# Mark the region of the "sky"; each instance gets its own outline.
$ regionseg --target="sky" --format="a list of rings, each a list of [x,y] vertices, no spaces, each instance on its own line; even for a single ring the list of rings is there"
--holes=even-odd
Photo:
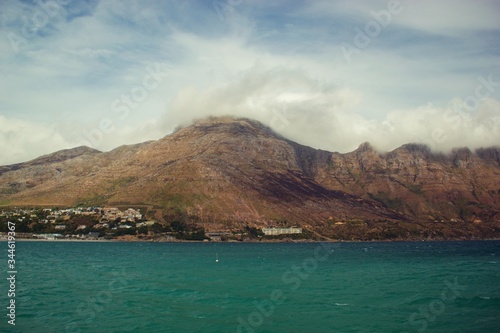
[[[327,0],[253,0],[180,0],[174,1],[56,0],[10,1],[0,0],[0,165],[22,162],[59,150],[85,145],[105,152],[122,145],[158,139],[195,120],[209,116],[228,115],[255,119],[274,129],[277,133],[302,144],[331,151],[350,152],[366,141],[381,151],[389,151],[407,143],[425,143],[434,151],[447,152],[456,147],[476,148],[498,145],[500,138],[500,1],[426,0],[377,1]]]

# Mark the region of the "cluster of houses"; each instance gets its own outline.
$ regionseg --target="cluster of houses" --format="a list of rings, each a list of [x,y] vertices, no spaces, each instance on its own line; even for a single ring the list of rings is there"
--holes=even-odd
[[[41,209],[15,209],[11,211],[0,211],[0,217],[6,217],[14,220],[31,222],[36,221],[43,224],[53,224],[56,233],[39,233],[32,236],[44,239],[70,238],[97,239],[104,230],[111,230],[136,228],[153,226],[157,222],[152,220],[147,220],[139,210],[129,208],[123,211],[115,207],[76,207],[78,208],[57,209],[49,208]],[[301,234],[303,229],[295,226],[291,227],[278,227],[272,226],[261,229],[265,236],[271,236]],[[235,236],[243,237],[243,234],[235,234],[231,232],[208,232],[204,235],[211,241],[220,241],[231,239]],[[76,233],[64,231],[70,226],[70,222],[77,216],[86,216],[91,217],[95,224],[91,225],[82,223],[76,227]],[[73,225],[71,231],[75,230]],[[106,231],[107,234],[113,231]]]
[[[74,208],[59,209],[47,208],[41,210],[29,209],[22,209],[18,208],[13,210],[7,211],[4,210],[0,211],[0,217],[4,216],[11,219],[19,221],[37,221],[42,224],[53,224],[56,231],[63,231],[67,229],[67,222],[77,216],[88,216],[99,222],[91,227],[96,230],[108,228],[113,229],[122,228],[126,229],[134,227],[149,226],[153,225],[156,221],[151,221],[145,220],[143,214],[138,210],[130,208],[123,211],[115,207],[78,207]],[[80,224],[76,230],[84,230],[89,227],[84,224]]]
[[[73,216],[77,215],[90,216],[95,216],[100,217],[100,222],[115,222],[118,218],[120,222],[134,222],[141,219],[143,217],[140,211],[130,208],[124,211],[119,210],[118,208],[112,207],[89,207],[85,208],[81,207],[77,207],[79,208],[74,208],[55,210],[48,208],[43,210],[49,213],[47,216],[47,222],[51,222],[57,220],[57,219],[68,220]]]
[[[32,209],[22,209],[16,208],[18,209],[10,210],[1,210],[0,213],[0,217],[5,217],[10,218],[16,220],[22,220],[26,219],[27,216],[32,218],[36,218],[38,216],[35,214],[36,210]]]
[[[55,240],[56,239],[78,239],[93,240],[97,240],[99,237],[99,232],[90,232],[86,234],[76,235],[65,235],[57,233],[41,234],[33,234],[32,237],[39,239]]]
[[[94,216],[99,222],[92,227],[94,230],[105,229],[129,229],[135,227],[139,228],[144,226],[146,227],[154,225],[157,222],[153,220],[145,220],[143,214],[138,210],[131,208],[129,208],[123,211],[115,207],[94,207],[89,209],[89,211],[84,211],[80,213],[77,211],[72,214],[77,215],[81,214]],[[64,230],[66,226],[65,224],[57,224],[55,227],[56,230]],[[83,224],[78,226],[76,230],[84,230],[89,227]]]
[[[129,208],[123,211],[115,207],[106,207],[102,209],[100,216],[99,223],[94,226],[94,229],[110,228],[110,224],[117,221],[119,225],[114,228],[132,228],[132,224],[136,223],[135,226],[137,227],[154,225],[155,221],[144,221],[137,223],[135,222],[142,220],[143,216],[141,212],[132,208]]]

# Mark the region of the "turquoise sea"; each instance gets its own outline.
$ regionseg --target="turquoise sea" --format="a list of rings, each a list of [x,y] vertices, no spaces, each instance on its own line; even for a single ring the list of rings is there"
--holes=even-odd
[[[205,332],[430,332],[500,332],[500,241],[456,242],[336,243],[131,243],[109,242],[18,242],[16,246],[16,326],[8,325],[7,243],[0,241],[5,267],[0,288],[3,312],[0,332]]]

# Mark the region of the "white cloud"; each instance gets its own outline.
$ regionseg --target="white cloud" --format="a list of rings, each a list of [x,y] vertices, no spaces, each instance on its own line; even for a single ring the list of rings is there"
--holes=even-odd
[[[471,31],[491,30],[500,28],[498,17],[500,13],[500,6],[496,0],[479,0],[475,1],[461,0],[421,0],[417,1],[409,0],[392,1],[388,0],[363,0],[354,2],[349,0],[338,0],[333,2],[329,0],[316,0],[301,10],[299,15],[307,15],[311,17],[347,17],[359,23],[365,23],[374,19],[372,12],[379,13],[394,7],[390,22],[399,26],[421,31],[431,34],[456,36]],[[364,28],[364,24],[359,26]]]
[[[491,30],[500,28],[500,22],[498,18],[500,14],[500,7],[496,1],[492,0],[466,1],[468,0],[449,0],[441,1],[425,0],[416,2],[408,3],[408,7],[396,20],[397,24],[400,25],[434,34],[458,36],[469,31]]]
[[[214,115],[231,115],[256,119],[271,127],[284,136],[300,143],[327,150],[345,152],[353,150],[360,144],[367,141],[382,151],[389,151],[407,143],[421,143],[429,145],[434,151],[447,151],[455,147],[468,146],[472,148],[497,145],[500,140],[500,103],[493,99],[483,99],[476,110],[468,111],[462,100],[458,99],[448,107],[437,107],[430,105],[408,110],[391,111],[382,120],[373,120],[351,111],[360,103],[361,98],[358,92],[349,90],[329,87],[313,80],[301,71],[276,68],[267,70],[260,68],[254,68],[243,75],[240,80],[204,91],[189,89],[182,91],[174,101],[168,114],[166,122],[170,124],[189,124],[192,120]]]
[[[0,156],[0,165],[10,164],[31,159],[47,153],[51,153],[57,150],[68,148],[71,144],[63,138],[54,127],[46,124],[39,124],[23,120],[12,118],[8,118],[0,115],[0,150],[2,153]]]
[[[114,131],[102,134],[102,138],[94,148],[108,150],[122,144],[160,138],[180,123],[202,115],[230,114],[250,117],[271,124],[283,134],[297,141],[320,148],[345,151],[355,148],[361,141],[370,141],[384,149],[411,141],[426,141],[436,127],[447,133],[446,142],[439,142],[439,149],[460,145],[489,145],[497,136],[495,132],[500,89],[496,86],[480,107],[461,116],[462,122],[449,124],[446,119],[456,119],[447,110],[448,101],[473,96],[480,77],[492,75],[494,83],[500,81],[498,47],[498,5],[493,1],[468,2],[402,1],[405,10],[348,64],[339,48],[340,42],[353,43],[355,26],[361,27],[372,18],[370,11],[386,8],[388,1],[317,1],[311,2],[242,2],[225,13],[222,21],[210,2],[160,2],[122,1],[70,2],[15,54],[7,38],[0,39],[0,110],[4,123],[23,124],[38,133],[47,133],[43,150],[36,142],[9,134],[0,137],[0,146],[9,148],[0,158],[0,164],[19,161],[61,148],[69,148],[88,141],[86,134],[99,128],[102,120],[111,121]],[[149,67],[162,63],[166,71],[161,83],[123,117],[113,112],[112,103],[142,84]],[[23,15],[29,18],[40,9],[36,3],[9,1],[0,5],[0,36],[11,32],[22,34]]]

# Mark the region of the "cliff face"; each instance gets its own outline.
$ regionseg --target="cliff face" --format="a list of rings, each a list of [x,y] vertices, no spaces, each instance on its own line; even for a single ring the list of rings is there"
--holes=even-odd
[[[405,145],[391,152],[384,154],[377,153],[368,144],[364,144],[355,151],[344,155],[335,153],[330,156],[325,165],[318,165],[314,174],[314,179],[330,188],[340,190],[365,198],[370,198],[420,221],[477,221],[499,221],[500,187],[500,165],[498,161],[499,148],[482,149],[474,153],[467,148],[457,149],[447,155],[431,153],[426,146],[411,144]]]
[[[440,237],[498,237],[497,227],[500,221],[500,151],[494,147],[473,152],[461,148],[448,155],[433,154],[424,146],[406,145],[386,154],[379,154],[365,143],[352,153],[342,154],[317,150],[286,140],[261,124],[248,119],[212,118],[197,122],[162,139],[137,145],[120,147],[110,152],[102,153],[86,148],[78,148],[45,156],[30,162],[0,168],[0,205],[122,205],[143,204],[155,210],[158,218],[169,220],[179,215],[210,230],[238,228],[247,223],[259,227],[276,223],[297,224],[334,238],[360,239]]]

